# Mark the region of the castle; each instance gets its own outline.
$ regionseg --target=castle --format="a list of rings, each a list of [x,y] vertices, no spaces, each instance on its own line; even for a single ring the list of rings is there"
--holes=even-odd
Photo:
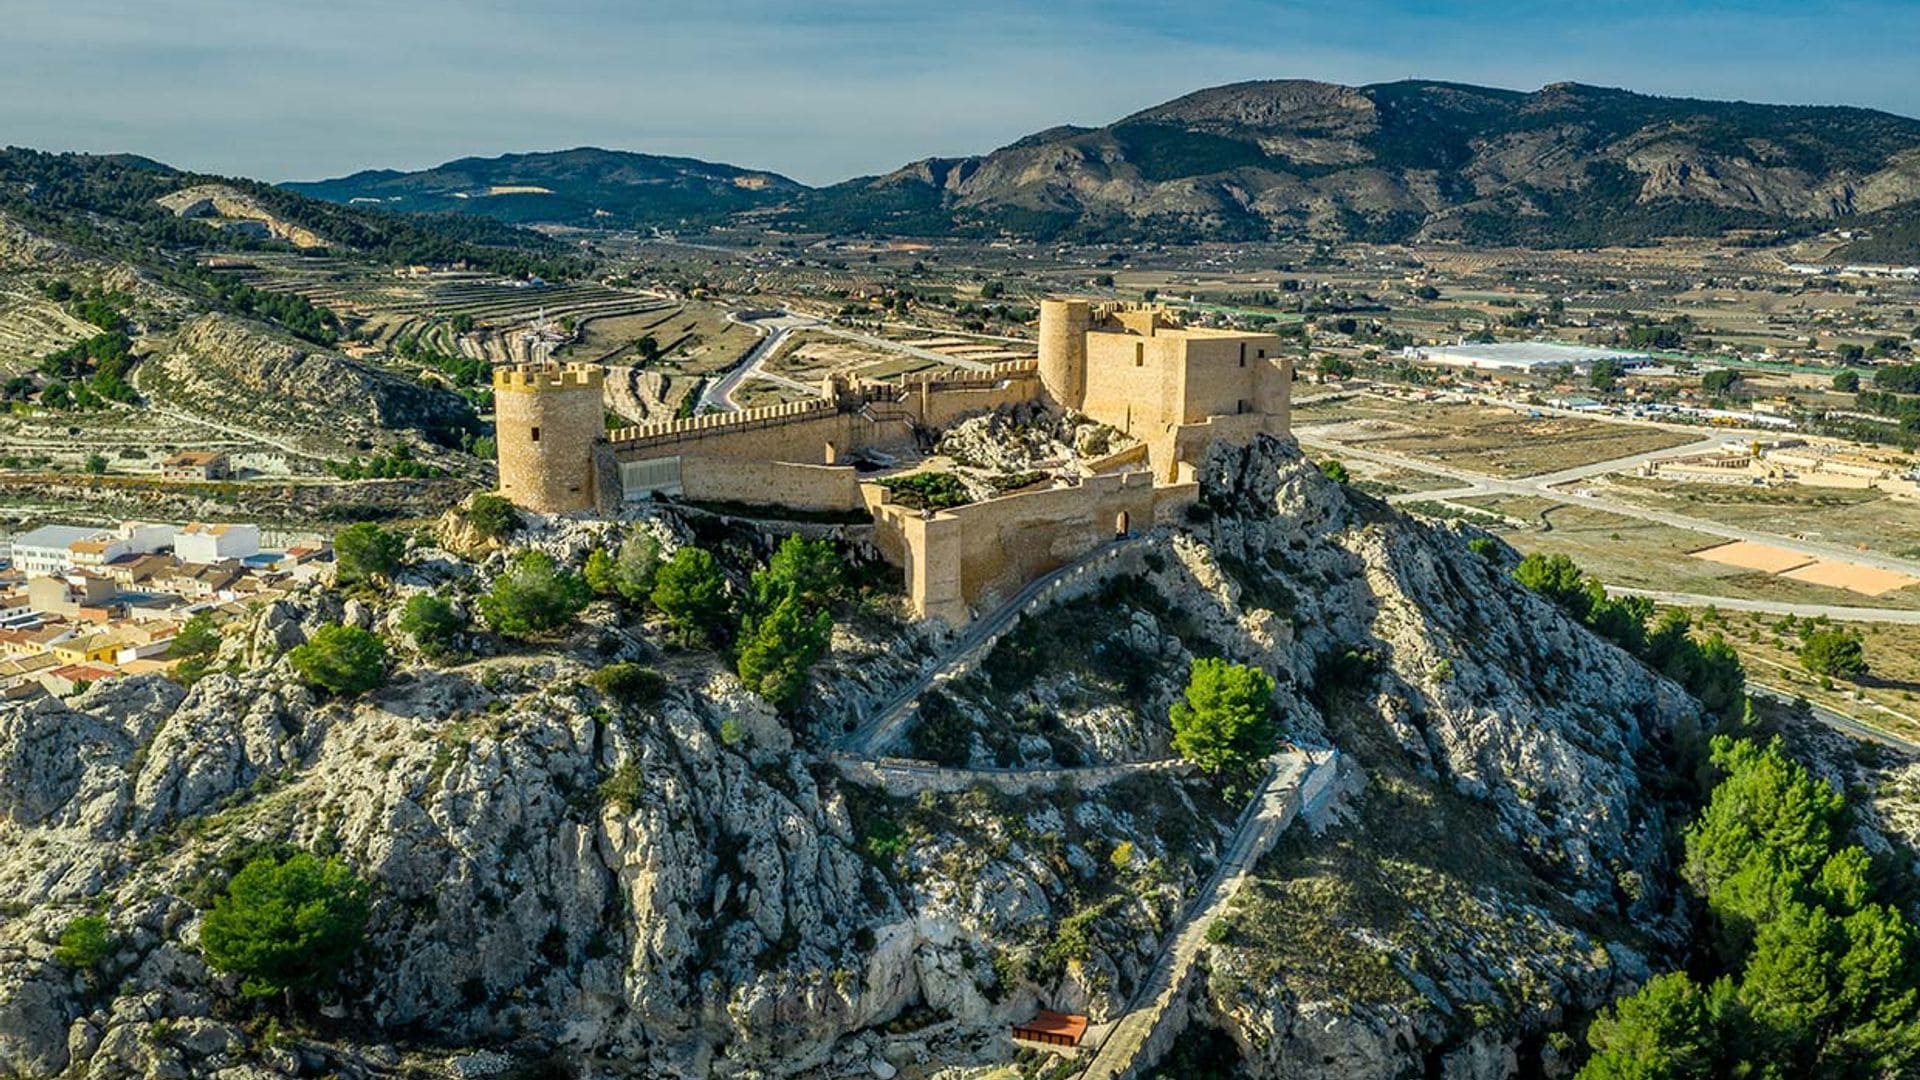
[[[1292,364],[1274,335],[1185,327],[1167,308],[1151,305],[1060,299],[1041,302],[1038,359],[994,365],[989,371],[915,375],[890,384],[830,375],[817,400],[605,430],[601,369],[593,365],[519,365],[494,371],[500,492],[524,509],[546,513],[611,512],[623,503],[661,496],[812,512],[866,513],[873,518],[875,545],[903,571],[913,612],[959,625],[1005,600],[1034,578],[1120,535],[1169,519],[1197,499],[1196,467],[1214,440],[1244,443],[1260,433],[1287,435]],[[901,506],[886,486],[861,477],[851,460],[864,451],[905,452],[962,419],[1033,401],[1080,413],[1128,436],[1126,447],[1082,463],[1090,475],[936,511]]]

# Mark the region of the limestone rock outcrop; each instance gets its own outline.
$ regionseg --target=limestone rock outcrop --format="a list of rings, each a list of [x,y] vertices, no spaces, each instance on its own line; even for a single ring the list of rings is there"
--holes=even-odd
[[[841,1075],[1003,1059],[1005,1024],[1045,1005],[1112,1018],[1128,1000],[1231,836],[1241,805],[1213,779],[1154,769],[1086,791],[890,795],[842,779],[828,741],[927,663],[940,638],[869,609],[843,620],[810,692],[806,724],[777,715],[712,656],[661,652],[649,627],[599,602],[565,641],[484,648],[446,667],[404,661],[386,686],[356,700],[325,699],[300,685],[283,654],[329,621],[389,628],[404,596],[430,589],[464,606],[508,561],[416,548],[389,597],[348,601],[317,586],[262,608],[221,654],[236,667],[184,689],[154,677],[112,680],[74,698],[0,706],[0,1075],[362,1076],[459,1054],[463,1071],[551,1054],[611,1075]],[[1424,526],[1327,480],[1289,444],[1268,439],[1210,456],[1201,506],[1144,548],[1137,573],[1087,602],[1107,615],[1074,624],[1091,666],[1048,652],[1033,666],[1009,654],[946,690],[962,720],[987,725],[1051,710],[1060,720],[1009,751],[1018,763],[1054,764],[1069,742],[1086,765],[1164,754],[1165,714],[1194,655],[1228,655],[1275,675],[1286,739],[1341,748],[1351,762],[1339,808],[1314,837],[1299,827],[1259,868],[1245,924],[1210,949],[1206,992],[1193,1011],[1239,1041],[1256,1076],[1393,1076],[1443,1058],[1451,1075],[1500,1076],[1567,1010],[1586,1008],[1645,977],[1671,903],[1664,820],[1640,779],[1693,706],[1679,691],[1521,589],[1454,530]],[[339,985],[305,1003],[355,1035],[304,1035],[269,1045],[232,1017],[233,978],[207,970],[197,948],[200,912],[247,855],[283,844],[338,855],[375,886],[368,940]],[[512,542],[577,565],[613,524],[533,517]],[[105,913],[115,953],[92,975],[59,964],[52,946],[72,918]],[[670,678],[658,702],[617,701],[587,679],[613,660],[655,664]],[[766,539],[646,511],[661,541],[752,550]],[[1331,982],[1298,965],[1304,940],[1355,976]],[[1106,655],[1140,658],[1125,681],[1099,666]],[[973,753],[991,766],[994,744],[973,728]]]

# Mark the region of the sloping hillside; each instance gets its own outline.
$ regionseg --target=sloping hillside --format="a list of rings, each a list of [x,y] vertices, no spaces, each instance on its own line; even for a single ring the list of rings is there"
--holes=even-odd
[[[604,227],[671,226],[690,220],[712,220],[735,212],[772,205],[804,190],[803,185],[777,174],[684,158],[584,148],[548,153],[511,154],[493,158],[465,158],[415,173],[375,169],[336,179],[286,185],[286,189],[318,198],[403,211],[458,211],[514,222],[545,222]]]
[[[1151,227],[1169,235],[1254,237],[1293,232],[1381,239],[1423,238],[1549,244],[1625,243],[1663,234],[1706,234],[1733,227],[1786,228],[1897,209],[1911,212],[1920,193],[1920,122],[1864,109],[1774,106],[1661,98],[1563,83],[1530,94],[1425,81],[1358,87],[1282,79],[1206,89],[1096,129],[1059,128],[979,157],[916,163],[897,172],[828,188],[813,204],[815,213],[844,226],[868,212],[878,221],[906,206],[961,228],[1123,236]]]
[[[936,640],[869,604],[839,606],[831,646],[797,712],[781,716],[737,681],[723,656],[668,647],[662,624],[603,601],[559,635],[520,645],[475,628],[460,635],[467,658],[424,660],[396,627],[405,598],[426,591],[470,610],[508,555],[473,562],[417,546],[387,592],[302,590],[228,633],[219,671],[186,690],[158,679],[120,679],[73,698],[0,708],[0,871],[18,884],[0,924],[0,1073],[211,1073],[246,1055],[259,1075],[372,1075],[481,1046],[645,1076],[893,1075],[894,1069],[1006,1063],[1005,1026],[1047,1005],[1115,1017],[1228,847],[1246,789],[1207,775],[1148,768],[1106,786],[892,793],[845,777],[823,735],[907,683]],[[1262,896],[1300,880],[1302,852],[1338,864],[1326,903],[1209,941],[1234,1022],[1281,1060],[1255,1075],[1403,1076],[1470,1045],[1497,1058],[1643,977],[1678,940],[1662,778],[1672,737],[1697,708],[1677,688],[1526,591],[1455,532],[1425,526],[1330,481],[1286,443],[1216,451],[1204,472],[1205,512],[1154,537],[1136,572],[1035,616],[1034,634],[1003,638],[976,674],[944,684],[975,757],[1010,735],[1037,750],[1083,743],[1080,764],[1114,766],[1167,752],[1167,709],[1196,657],[1224,656],[1269,674],[1285,739],[1342,751],[1339,803],[1261,868]],[[204,909],[238,865],[283,845],[323,848],[375,883],[366,937],[340,982],[300,1006],[338,1021],[286,1020],[283,1045],[236,1020],[234,980],[202,964]],[[323,698],[301,684],[286,650],[342,620],[381,632],[401,657],[386,687],[357,698]],[[75,976],[52,944],[80,913],[105,912],[117,1001]],[[626,532],[619,522],[536,521],[514,541],[574,566]],[[615,660],[658,665],[659,685],[643,694],[595,676]],[[696,529],[656,507],[642,525],[671,549],[695,541]],[[702,540],[729,561],[750,544],[729,532]],[[1287,1068],[1307,1056],[1370,1068]]]
[[[800,228],[896,235],[959,234],[1167,240],[1295,235],[1583,246],[1747,228],[1800,233],[1843,221],[1885,231],[1896,255],[1913,246],[1908,223],[1920,218],[1920,121],[1860,108],[1784,106],[1663,98],[1564,82],[1528,93],[1420,80],[1356,87],[1300,80],[1271,80],[1208,88],[1096,128],[1060,126],[1028,136],[986,155],[919,160],[890,173],[811,190],[778,175],[683,159],[589,149],[455,161],[424,172],[371,172],[289,188],[331,200],[406,210],[452,210],[509,221],[621,227],[711,224],[748,211]]]

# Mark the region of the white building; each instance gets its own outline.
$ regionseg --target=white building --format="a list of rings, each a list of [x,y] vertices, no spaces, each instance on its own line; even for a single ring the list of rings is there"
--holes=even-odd
[[[52,524],[41,526],[15,537],[12,546],[12,565],[28,577],[55,576],[65,573],[75,565],[73,545],[81,541],[117,539],[113,532],[95,527]]]
[[[1558,367],[1564,367],[1580,372],[1590,371],[1594,363],[1604,360],[1613,361],[1621,371],[1634,371],[1651,365],[1653,361],[1649,354],[1596,347],[1547,342],[1478,343],[1408,348],[1405,353],[1409,359],[1450,366],[1481,370],[1530,371]]]
[[[175,527],[169,524],[128,521],[121,524],[118,531],[119,536],[128,542],[130,551],[136,554],[155,554],[169,547],[174,543]]]
[[[174,539],[174,553],[177,560],[186,564],[210,564],[229,559],[247,558],[260,552],[260,528],[255,524],[209,524],[195,522],[176,532]]]

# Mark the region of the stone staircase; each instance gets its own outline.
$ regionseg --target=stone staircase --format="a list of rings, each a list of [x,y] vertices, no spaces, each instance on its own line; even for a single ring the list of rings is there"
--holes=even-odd
[[[978,663],[1026,611],[1054,602],[1104,580],[1114,570],[1123,566],[1123,556],[1143,549],[1151,540],[1151,536],[1129,536],[1103,545],[1029,582],[1022,590],[992,612],[966,625],[941,658],[839,742],[842,754],[858,758],[877,758],[899,735],[916,710],[920,698],[938,683],[962,676]]]
[[[1254,866],[1303,809],[1313,809],[1328,789],[1337,770],[1337,750],[1280,754],[1250,803],[1213,874],[1191,904],[1151,971],[1136,990],[1128,1009],[1109,1029],[1081,1077],[1085,1080],[1129,1080],[1157,1062],[1184,1028],[1188,1019],[1188,1002],[1209,928],[1228,908]]]

